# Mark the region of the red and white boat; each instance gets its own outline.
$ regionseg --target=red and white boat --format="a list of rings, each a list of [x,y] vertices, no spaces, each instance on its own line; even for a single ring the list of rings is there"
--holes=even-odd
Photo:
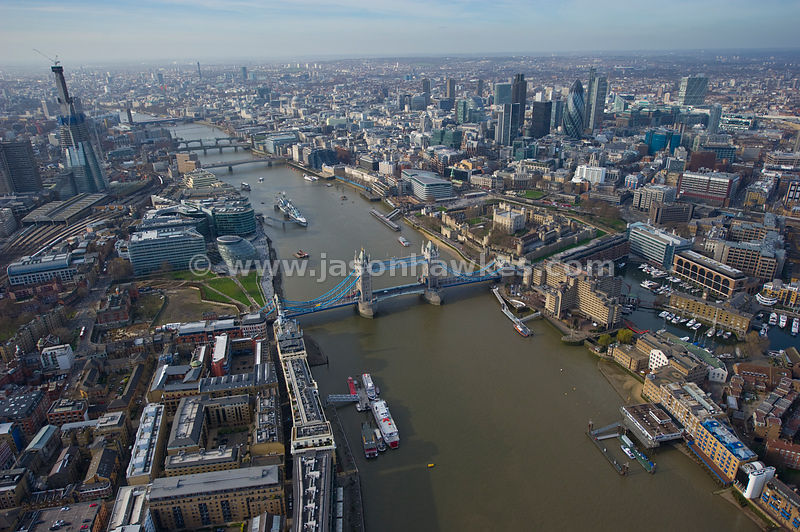
[[[377,400],[371,403],[372,412],[376,422],[386,444],[393,449],[399,448],[399,434],[390,413],[387,405],[384,400]]]

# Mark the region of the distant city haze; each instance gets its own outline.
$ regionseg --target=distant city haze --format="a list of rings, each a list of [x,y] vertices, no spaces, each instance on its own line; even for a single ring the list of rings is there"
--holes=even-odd
[[[0,65],[38,64],[42,59],[32,48],[69,61],[87,63],[241,59],[271,59],[468,54],[508,54],[652,50],[786,48],[799,47],[795,25],[800,18],[800,2],[781,0],[748,1],[742,0],[674,0],[670,2],[634,5],[621,1],[566,0],[557,2],[534,0],[497,0],[490,2],[470,0],[370,0],[294,0],[286,2],[191,0],[135,0],[103,1],[3,0],[0,6]]]

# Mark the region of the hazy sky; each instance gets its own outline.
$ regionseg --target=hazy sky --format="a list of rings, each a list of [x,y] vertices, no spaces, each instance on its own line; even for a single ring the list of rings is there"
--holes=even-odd
[[[441,55],[457,53],[541,53],[567,51],[648,50],[799,47],[797,24],[800,19],[800,3],[796,0],[665,0],[654,2],[610,0],[285,0],[281,2],[246,0],[97,0],[0,0],[0,64],[39,62],[43,59],[32,51],[34,47],[70,63],[150,60],[211,60],[231,58],[276,58],[339,55],[354,57],[382,55]]]

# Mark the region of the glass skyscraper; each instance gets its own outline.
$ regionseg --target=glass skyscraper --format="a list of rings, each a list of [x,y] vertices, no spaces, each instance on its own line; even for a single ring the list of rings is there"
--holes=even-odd
[[[687,106],[694,106],[703,105],[707,89],[708,82],[708,78],[702,75],[697,76],[687,76],[682,78],[679,88],[678,100],[680,105]]]
[[[519,107],[518,104],[508,104],[508,103],[500,106],[497,125],[495,131],[495,142],[499,145],[507,146],[511,144],[512,137],[511,124],[514,107]]]
[[[515,107],[512,107],[511,128],[511,132],[512,140],[518,136],[519,132],[523,126],[526,105],[527,93],[527,83],[523,74],[516,74],[512,83],[512,104],[519,104]]]
[[[512,83],[496,83],[494,86],[494,100],[493,104],[498,106],[512,103]]]
[[[60,113],[58,120],[60,127],[60,144],[65,156],[68,171],[72,173],[73,184],[75,193],[93,193],[105,190],[108,184],[93,146],[90,140],[88,126],[85,115],[82,111],[79,101],[69,95],[63,72],[63,67],[57,65],[50,67],[54,74],[58,91],[58,102],[60,106]]]
[[[563,120],[564,131],[567,136],[577,138],[581,138],[584,128],[585,106],[584,90],[580,80],[575,80],[569,91],[566,104],[566,109]]]
[[[711,106],[709,113],[709,116],[707,130],[708,134],[717,134],[719,131],[720,122],[722,113],[722,109],[720,104],[716,103]]]
[[[540,138],[550,133],[553,102],[539,102],[535,101],[532,105],[532,112],[531,125],[529,131],[529,136],[536,138]]]
[[[608,82],[606,77],[602,75],[598,76],[593,68],[590,71],[590,76],[588,88],[588,97],[586,103],[586,112],[584,122],[586,128],[593,131],[599,127],[602,121],[606,98],[608,94]]]
[[[42,190],[42,182],[38,167],[33,153],[31,144],[29,140],[19,141],[0,142],[0,194],[10,194],[22,192],[37,192]]]

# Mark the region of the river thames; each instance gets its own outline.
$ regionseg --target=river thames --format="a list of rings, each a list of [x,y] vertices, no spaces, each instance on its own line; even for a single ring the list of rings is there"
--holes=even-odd
[[[328,365],[312,368],[322,395],[347,392],[346,377],[371,372],[388,404],[400,433],[400,446],[368,462],[363,456],[359,424],[370,417],[348,405],[338,410],[360,471],[367,529],[383,531],[434,530],[537,530],[610,529],[757,530],[753,522],[714,492],[718,488],[707,471],[677,450],[666,446],[652,456],[659,469],[651,476],[634,463],[627,478],[617,475],[585,435],[589,419],[598,427],[618,420],[622,400],[598,370],[598,361],[583,348],[562,345],[559,334],[544,321],[527,322],[535,336],[523,339],[514,330],[485,283],[445,290],[445,304],[436,308],[411,295],[382,303],[375,319],[363,319],[349,307],[301,317],[301,327],[317,341],[330,360]],[[375,260],[418,253],[424,238],[403,223],[402,233],[394,233],[368,214],[377,204],[362,199],[354,189],[340,184],[327,188],[326,181],[308,182],[293,168],[254,164],[215,170],[219,178],[239,188],[241,181],[251,185],[250,200],[256,211],[272,217],[275,194],[285,192],[309,220],[307,229],[292,225],[266,228],[281,259],[289,259],[300,248],[310,253],[310,266],[320,266],[321,256],[350,261],[363,246]],[[317,297],[338,283],[334,278],[321,283],[311,276],[284,276],[284,296],[297,301]],[[195,124],[177,127],[174,133],[185,139],[224,137],[221,131]],[[249,153],[211,150],[199,158],[206,163],[250,157]],[[376,287],[409,282],[390,278],[378,278]],[[398,234],[412,242],[406,249],[397,242]]]

